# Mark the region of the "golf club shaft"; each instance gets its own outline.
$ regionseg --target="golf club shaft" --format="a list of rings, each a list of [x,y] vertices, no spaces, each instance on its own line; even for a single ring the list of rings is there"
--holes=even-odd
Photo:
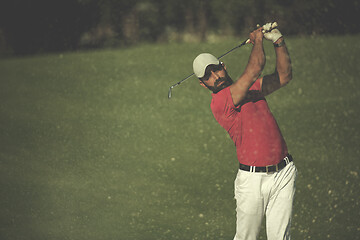
[[[173,85],[169,88],[168,96],[169,100],[171,97],[171,95],[172,91],[171,93],[172,88],[173,88],[179,85],[183,82],[188,79],[194,75],[194,73],[191,74],[182,80],[177,83]],[[248,40],[243,41],[240,45],[236,46],[227,52],[218,57],[218,59],[220,59],[234,50],[250,42],[250,39],[246,39]]]
[[[247,39],[247,40],[241,43],[240,45],[236,46],[227,52],[222,55],[217,58],[220,59],[229,53],[238,48],[244,45],[245,45],[245,44],[250,42],[250,39]]]

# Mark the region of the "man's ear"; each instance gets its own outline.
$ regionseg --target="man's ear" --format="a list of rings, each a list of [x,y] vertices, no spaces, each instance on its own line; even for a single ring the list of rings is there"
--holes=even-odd
[[[222,61],[221,64],[226,71],[226,67],[224,63]]]

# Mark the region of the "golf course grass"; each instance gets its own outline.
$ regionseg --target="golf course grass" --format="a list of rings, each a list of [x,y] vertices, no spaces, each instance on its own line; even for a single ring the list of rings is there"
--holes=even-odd
[[[146,44],[131,48],[62,53],[5,59],[0,61],[0,240],[67,240],[148,240],[233,239],[235,232],[235,202],[233,198],[233,184],[238,166],[234,144],[214,118],[209,107],[211,96],[209,91],[199,86],[196,78],[191,78],[173,89],[173,99],[166,98],[169,87],[192,73],[192,61],[200,52],[209,52],[218,56],[240,43],[243,39],[231,39],[214,43],[173,43],[161,45]],[[267,97],[270,108],[278,122],[298,169],[292,229],[292,237],[299,240],[308,239],[358,239],[360,232],[360,163],[360,110],[359,106],[360,88],[359,72],[360,60],[360,35],[348,36],[327,36],[292,38],[286,39],[293,65],[293,80],[284,88]],[[252,47],[246,45],[222,58],[234,80],[243,72]],[[275,56],[271,43],[265,42],[267,64],[263,74],[271,73],[275,67]],[[266,239],[264,226],[259,239]]]

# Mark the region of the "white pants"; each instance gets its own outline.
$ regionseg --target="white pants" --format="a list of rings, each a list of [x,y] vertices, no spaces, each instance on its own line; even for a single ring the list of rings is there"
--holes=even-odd
[[[235,197],[237,206],[236,210],[237,214],[236,233],[234,240],[253,240],[257,239],[261,226],[262,220],[266,215],[266,225],[267,239],[270,240],[290,239],[290,231],[292,208],[295,190],[295,182],[297,171],[293,161],[279,172],[271,173],[261,173],[239,170],[235,182]]]

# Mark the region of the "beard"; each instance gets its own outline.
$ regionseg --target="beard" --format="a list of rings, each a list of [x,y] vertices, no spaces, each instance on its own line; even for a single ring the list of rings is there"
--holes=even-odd
[[[218,78],[214,83],[214,86],[207,86],[209,90],[210,90],[214,93],[218,93],[220,91],[233,84],[233,81],[226,71],[225,77]]]

